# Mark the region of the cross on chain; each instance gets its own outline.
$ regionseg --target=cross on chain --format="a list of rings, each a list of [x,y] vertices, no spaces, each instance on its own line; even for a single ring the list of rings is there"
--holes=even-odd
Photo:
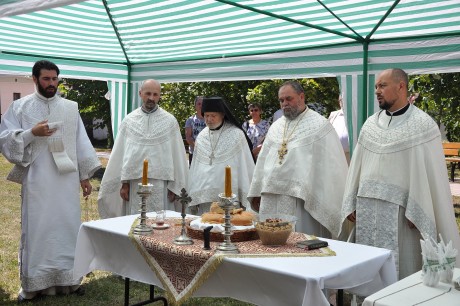
[[[287,148],[287,144],[288,143],[284,142],[281,144],[281,148],[278,150],[279,160],[279,164],[282,164],[282,162],[284,158],[284,157],[287,153],[288,152]]]
[[[212,160],[215,156],[214,157],[213,151],[209,157],[210,161],[210,164],[208,165],[212,165]]]

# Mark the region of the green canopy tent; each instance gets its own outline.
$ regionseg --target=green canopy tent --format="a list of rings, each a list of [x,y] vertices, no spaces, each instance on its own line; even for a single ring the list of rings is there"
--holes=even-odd
[[[113,128],[115,135],[119,123],[126,114],[141,104],[137,95],[140,83],[147,78],[155,78],[162,82],[321,77],[337,77],[341,88],[352,143],[356,143],[358,133],[364,121],[377,107],[373,91],[375,75],[384,68],[400,67],[411,74],[453,72],[460,72],[460,0],[358,0],[352,1],[338,0],[124,0],[5,0],[0,2],[0,74],[30,75],[31,65],[38,59],[47,58],[57,63],[61,69],[63,77],[104,80],[108,81],[111,94]]]

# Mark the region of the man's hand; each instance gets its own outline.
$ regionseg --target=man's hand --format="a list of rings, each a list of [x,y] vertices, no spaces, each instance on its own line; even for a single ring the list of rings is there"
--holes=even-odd
[[[171,201],[171,203],[175,201],[176,197],[176,194],[171,191],[168,188],[168,194],[167,196],[170,203]]]
[[[57,130],[55,129],[49,129],[48,122],[48,120],[45,120],[38,123],[32,128],[32,132],[34,136],[50,136]]]
[[[356,220],[356,211],[354,211],[349,215],[348,214],[347,219],[352,222],[354,223]]]
[[[254,197],[251,202],[251,209],[255,211],[255,212],[259,212],[260,206],[261,197]]]
[[[120,194],[121,198],[125,201],[129,201],[130,186],[129,183],[123,183],[121,188],[120,190]]]
[[[90,195],[92,191],[92,186],[89,181],[89,179],[85,179],[85,180],[80,181],[80,184],[83,191],[83,197],[86,197]]]

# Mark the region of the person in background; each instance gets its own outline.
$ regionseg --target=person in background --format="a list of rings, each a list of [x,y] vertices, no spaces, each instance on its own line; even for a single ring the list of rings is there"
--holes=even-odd
[[[79,186],[81,186],[84,197],[90,196],[92,189],[89,179],[101,165],[87,134],[79,113],[77,102],[64,99],[57,95],[58,78],[60,70],[53,62],[41,60],[35,63],[32,69],[32,78],[36,88],[36,92],[13,102],[3,117],[0,127],[0,145],[2,153],[14,166],[6,179],[22,184],[21,197],[21,238],[19,252],[19,259],[21,287],[17,302],[24,302],[40,295],[65,294],[75,292],[80,295],[85,293],[80,285],[82,279],[76,279],[73,274],[75,246],[81,221]]]
[[[185,125],[185,132],[186,140],[189,145],[189,165],[192,162],[194,149],[195,141],[198,135],[206,126],[206,124],[202,115],[201,112],[203,97],[201,96],[197,96],[194,102],[196,113],[192,116],[187,119]]]
[[[347,172],[347,163],[338,137],[328,120],[316,112],[308,108],[305,102],[305,94],[301,84],[295,81],[287,81],[280,87],[278,95],[284,115],[272,124],[265,139],[264,144],[258,158],[248,195],[248,199],[252,204],[253,209],[262,214],[284,214],[297,216],[296,231],[327,238],[330,237],[337,238],[341,227],[341,218],[340,211]]]
[[[343,101],[340,95],[338,100],[340,109],[336,111],[332,111],[328,119],[333,126],[339,137],[348,165],[350,162],[350,158],[349,141],[347,125],[346,119],[344,115],[343,108]]]
[[[440,233],[447,244],[451,240],[455,249],[460,250],[460,240],[453,209],[452,199],[439,128],[430,116],[408,101],[408,76],[403,70],[395,68],[385,70],[378,75],[375,84],[375,93],[381,110],[367,119],[362,128],[352,158],[343,199],[342,217],[356,223],[356,243],[385,248],[393,251],[400,279],[419,271],[422,267],[422,261],[420,241],[424,233],[437,240]],[[460,253],[457,259],[457,267],[460,266]]]
[[[273,115],[273,119],[272,124],[277,120],[283,116],[283,112],[282,108],[278,109]]]
[[[106,218],[139,213],[139,196],[137,192],[143,173],[144,159],[148,160],[148,182],[153,185],[152,195],[147,198],[147,211],[157,211],[166,209],[175,210],[175,195],[180,194],[181,189],[187,187],[187,177],[188,165],[183,142],[178,123],[175,117],[157,105],[161,96],[161,86],[158,81],[150,79],[143,82],[139,91],[139,95],[142,100],[142,106],[127,115],[121,123],[106,170],[102,179],[98,199],[99,214],[102,218]]]
[[[220,201],[218,195],[224,191],[225,166],[231,166],[232,192],[236,195],[237,199],[243,207],[250,208],[246,198],[250,183],[252,178],[254,167],[254,161],[251,152],[251,143],[232,114],[224,101],[221,97],[213,97],[211,98],[204,98],[202,108],[202,114],[205,119],[207,127],[198,135],[195,145],[195,155],[190,168],[188,192],[192,200],[189,204],[192,213],[200,215],[209,211],[212,202]]]
[[[243,123],[242,127],[248,137],[251,141],[253,147],[252,152],[254,159],[256,159],[261,149],[262,144],[270,126],[269,122],[265,120],[261,119],[262,108],[261,108],[260,104],[255,103],[253,104],[249,104],[248,108],[251,119]]]

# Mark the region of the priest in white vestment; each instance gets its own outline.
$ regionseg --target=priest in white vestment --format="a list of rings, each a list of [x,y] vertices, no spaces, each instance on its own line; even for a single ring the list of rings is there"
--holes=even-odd
[[[232,190],[243,207],[250,209],[247,196],[254,169],[254,160],[251,153],[251,145],[248,139],[238,123],[221,97],[215,97],[211,98],[204,98],[202,105],[202,112],[207,126],[200,132],[196,140],[195,145],[194,157],[189,172],[189,183],[188,192],[192,199],[189,205],[192,213],[200,215],[205,212],[209,211],[211,203],[219,201],[219,194],[224,192],[224,186],[225,170],[226,166],[230,166],[232,175],[231,179],[232,183]]]
[[[255,210],[259,209],[260,214],[285,214],[297,216],[296,231],[312,234],[322,237],[330,237],[337,238],[342,225],[340,211],[348,166],[341,144],[334,129],[327,119],[306,106],[304,90],[298,82],[288,81],[280,87],[278,95],[284,115],[271,125],[259,155],[248,196]]]
[[[77,102],[64,99],[57,95],[59,69],[55,64],[48,61],[37,61],[33,68],[33,80],[36,86],[36,92],[12,103],[2,119],[0,127],[0,147],[4,156],[15,165],[8,176],[9,180],[22,184],[21,195],[21,237],[19,255],[21,289],[18,298],[20,302],[26,299],[31,299],[41,294],[52,295],[59,293],[69,293],[77,290],[82,293],[80,286],[81,279],[75,278],[73,272],[75,247],[81,220],[79,186],[83,189],[83,195],[88,196],[92,189],[89,179],[101,165],[91,144],[79,114]]]
[[[102,218],[106,218],[139,213],[140,196],[136,193],[143,174],[144,159],[148,160],[148,182],[153,185],[153,191],[147,199],[147,211],[155,211],[167,209],[175,210],[174,195],[179,195],[182,188],[186,188],[188,165],[184,146],[177,119],[158,105],[161,94],[161,86],[158,81],[149,79],[143,82],[139,94],[143,102],[142,106],[127,115],[121,123],[101,184],[98,199],[99,214]]]
[[[357,146],[354,150],[346,186],[342,211],[342,216],[356,223],[356,243],[370,245],[389,249],[393,251],[401,279],[422,269],[421,249],[420,242],[422,232],[437,240],[440,233],[445,242],[452,240],[454,247],[460,251],[460,241],[454,214],[450,189],[439,129],[432,118],[412,104],[408,104],[407,93],[408,76],[402,69],[389,69],[382,72],[378,77],[375,84],[375,91],[381,110],[368,118],[361,130]],[[457,258],[457,266],[460,266],[460,258]]]

